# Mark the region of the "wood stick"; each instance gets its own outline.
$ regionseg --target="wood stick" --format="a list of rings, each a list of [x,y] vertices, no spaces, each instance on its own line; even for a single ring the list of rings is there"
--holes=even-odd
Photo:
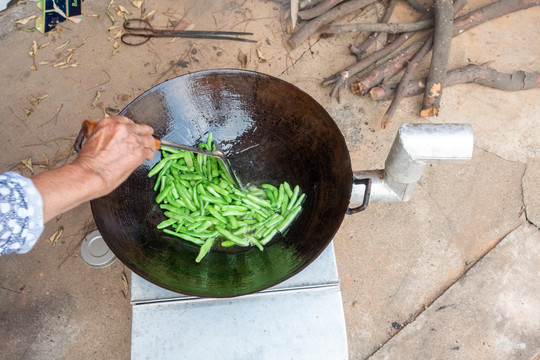
[[[531,7],[540,5],[539,0],[500,0],[470,12],[455,19],[454,22],[453,36],[456,36],[470,29],[471,28],[498,17],[509,14],[513,12],[526,9]]]
[[[407,2],[412,8],[421,13],[424,13],[430,11],[430,9],[427,9],[421,4],[416,0],[407,0]]]
[[[348,78],[366,69],[373,64],[394,52],[399,48],[411,37],[416,33],[414,32],[405,32],[407,33],[402,33],[393,41],[381,49],[370,54],[353,65],[342,70],[330,77],[323,80],[322,86],[327,86],[331,84],[335,84],[330,96],[333,97],[346,82]],[[425,14],[421,16],[420,20],[424,20],[432,15],[428,14]]]
[[[492,19],[517,11],[540,5],[539,0],[500,0],[495,3],[490,4],[455,19],[453,29],[453,36],[457,36],[465,31]],[[351,84],[351,90],[355,93],[361,95],[365,94],[372,87],[377,86],[381,83],[375,84],[368,75],[361,77]],[[379,69],[374,69],[371,73],[376,73]],[[363,84],[364,78],[368,78],[365,84]],[[394,69],[398,70],[399,68],[395,67]],[[456,4],[456,11],[458,9]],[[384,63],[381,67],[385,66]],[[396,73],[390,75],[395,75]]]
[[[296,32],[289,40],[290,45],[294,48],[302,43],[321,27],[335,20],[375,2],[376,0],[351,0],[335,7],[318,17],[309,21]]]
[[[377,40],[381,33],[372,32],[363,42],[356,46],[351,45],[349,49],[351,53],[355,55],[358,61],[360,61],[362,57],[369,47]],[[390,0],[388,5],[383,16],[380,21],[380,23],[387,23],[389,20],[396,6],[397,0]]]
[[[343,2],[345,0],[326,0],[311,8],[304,10],[300,11],[298,14],[301,19],[306,20],[312,19],[321,15],[329,10],[339,3]]]
[[[300,9],[304,9],[309,8],[316,6],[322,2],[324,1],[322,0],[301,0],[299,4]]]
[[[398,55],[387,61],[372,71],[364,75],[357,81],[351,84],[351,91],[356,94],[363,95],[369,91],[373,87],[396,74],[403,69],[408,61],[412,59],[417,52],[424,44],[430,35],[427,35],[411,44],[403,50],[398,53]]]
[[[333,33],[356,32],[368,31],[377,32],[398,33],[419,31],[433,27],[434,23],[434,18],[410,23],[360,23],[330,26],[323,31],[326,33]]]
[[[420,117],[433,116],[438,115],[443,90],[442,85],[446,76],[447,69],[450,53],[451,43],[453,32],[453,26],[454,8],[452,0],[435,0],[435,26],[433,38],[433,51],[428,78],[422,108],[420,112]]]
[[[409,63],[395,92],[393,100],[384,115],[381,121],[381,126],[384,130],[387,125],[391,120],[397,109],[404,95],[405,90],[414,71],[420,62],[423,58],[430,50],[432,46],[433,42],[433,36],[431,35],[420,49],[415,55]]]
[[[431,35],[422,47],[408,64],[400,81],[395,92],[394,98],[382,119],[381,125],[383,130],[391,120],[401,101],[403,99],[405,90],[413,73],[423,58],[431,49],[433,42],[433,35]],[[466,0],[455,0],[454,5],[454,10],[453,15],[457,14],[466,4]]]
[[[511,73],[502,73],[483,65],[470,64],[466,66],[449,71],[443,85],[447,87],[465,83],[472,83],[497,89],[507,91],[518,91],[531,89],[540,87],[540,72],[532,72],[518,71]],[[399,85],[397,82],[390,84],[382,84],[381,86],[373,88],[370,93],[372,99],[378,101],[390,100],[395,96],[396,90]],[[426,78],[409,80],[403,92],[404,97],[416,96],[422,94],[425,90]]]
[[[377,61],[381,59],[390,54],[397,49],[407,41],[414,33],[402,33],[397,39],[383,48],[368,55],[358,62],[347,68],[342,70],[328,78],[324,79],[322,85],[325,86],[335,83],[339,83],[340,81],[344,81],[351,76],[360,72],[366,69]]]

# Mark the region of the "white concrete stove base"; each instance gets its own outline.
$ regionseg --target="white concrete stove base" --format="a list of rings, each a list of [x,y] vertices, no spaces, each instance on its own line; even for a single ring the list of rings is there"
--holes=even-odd
[[[178,294],[158,287],[133,274],[131,299],[133,307],[131,360],[154,359],[202,359],[216,359],[225,360],[252,359],[339,360],[348,358],[347,339],[343,307],[333,246],[332,242],[318,259],[300,273],[288,280],[269,289],[257,293],[234,298],[216,299],[200,298]]]

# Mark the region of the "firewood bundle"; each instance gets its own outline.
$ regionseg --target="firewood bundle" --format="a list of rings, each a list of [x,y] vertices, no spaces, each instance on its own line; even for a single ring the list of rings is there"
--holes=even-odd
[[[384,15],[377,23],[360,23],[340,25],[332,25],[333,22],[376,2],[378,0],[291,0],[291,16],[293,25],[296,29],[288,41],[294,49],[318,31],[322,37],[337,33],[363,31],[370,33],[361,44],[350,46],[350,52],[356,56],[356,62],[322,81],[323,86],[333,86],[330,96],[339,100],[339,94],[342,88],[348,85],[352,92],[361,96],[369,93],[374,100],[392,100],[381,122],[383,129],[389,123],[403,97],[424,94],[420,116],[425,117],[438,115],[444,87],[462,83],[470,82],[508,91],[522,90],[540,87],[540,73],[534,72],[517,71],[513,73],[502,73],[490,68],[485,64],[477,65],[473,64],[450,71],[447,68],[452,38],[476,26],[501,16],[540,5],[539,0],[500,0],[457,17],[458,12],[466,5],[466,0],[434,0],[430,7],[425,7],[416,0],[388,0]],[[396,6],[397,1],[406,1],[419,15],[417,21],[408,23],[388,23]],[[413,72],[425,56],[431,52],[431,60],[429,73],[425,79],[412,79]],[[392,34],[381,49],[368,53],[367,51],[382,33]],[[392,78],[401,73],[401,80],[397,83],[386,83]]]

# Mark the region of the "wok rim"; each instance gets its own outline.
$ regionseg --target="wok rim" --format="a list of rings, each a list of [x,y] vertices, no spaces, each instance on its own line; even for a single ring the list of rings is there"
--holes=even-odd
[[[273,76],[255,71],[241,69],[227,68],[221,68],[219,69],[207,69],[184,74],[164,81],[151,87],[135,98],[120,111],[119,115],[125,116],[132,106],[143,98],[154,91],[159,87],[166,87],[168,83],[174,82],[176,78],[199,76],[205,76],[215,74],[231,74],[233,75],[262,77],[274,82],[278,82],[294,91],[301,93],[309,98],[331,121],[340,136],[344,146],[348,164],[347,169],[350,174],[351,179],[348,183],[347,189],[339,190],[346,193],[348,200],[352,192],[353,175],[350,154],[342,132],[323,106],[309,94],[295,85],[284,80]],[[191,296],[203,298],[229,298],[247,295],[267,290],[291,278],[301,272],[316,260],[328,246],[335,236],[341,226],[346,215],[349,204],[348,202],[343,204],[343,210],[335,221],[335,230],[327,237],[325,241],[321,241],[316,252],[300,266],[282,279],[270,285],[253,290],[231,295],[203,295],[188,291],[181,291],[162,284],[146,275],[138,266],[111,249],[123,264],[140,277],[156,286],[181,295]],[[94,218],[97,225],[98,221],[95,210],[95,204],[99,199],[91,201],[91,207]],[[138,170],[145,165],[143,163],[136,169]],[[109,245],[109,241],[104,237],[105,242]]]

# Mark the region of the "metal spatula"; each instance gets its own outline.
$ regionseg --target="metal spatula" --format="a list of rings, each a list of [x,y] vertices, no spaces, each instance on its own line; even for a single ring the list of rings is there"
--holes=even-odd
[[[166,146],[195,153],[201,154],[220,159],[229,175],[238,187],[242,188],[241,184],[224,153],[221,151],[215,142],[216,150],[210,151],[182,144],[172,142],[160,139],[155,133],[154,135],[156,146],[156,150],[160,150],[162,146]],[[83,140],[91,134],[98,122],[89,120],[85,120],[82,124],[81,129],[75,141],[74,150],[78,153],[81,149]]]

